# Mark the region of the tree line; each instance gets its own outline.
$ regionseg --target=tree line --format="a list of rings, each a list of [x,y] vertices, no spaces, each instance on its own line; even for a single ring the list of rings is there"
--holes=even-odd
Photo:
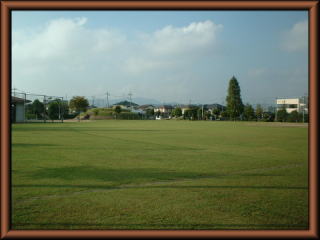
[[[227,105],[227,109],[224,115],[231,120],[264,121],[292,122],[297,122],[308,121],[308,114],[300,113],[296,110],[288,113],[284,105],[281,109],[275,109],[274,112],[268,111],[264,111],[260,104],[257,105],[256,109],[252,108],[254,107],[248,103],[244,105],[241,98],[241,92],[239,84],[236,78],[234,76],[229,80],[228,94],[226,98]]]
[[[308,122],[308,114],[303,114],[296,111],[289,113],[286,110],[284,105],[281,109],[273,109],[270,111],[265,111],[259,103],[255,109],[250,103],[243,104],[241,96],[241,90],[238,80],[233,76],[229,81],[226,99],[226,107],[219,105],[210,110],[199,106],[193,106],[183,111],[181,107],[176,107],[169,113],[162,113],[159,111],[155,112],[154,109],[146,109],[144,116],[139,115],[141,119],[148,119],[159,116],[193,120],[227,120],[256,121],[265,121],[270,122],[274,121],[285,122]],[[32,104],[28,104],[26,108],[27,117],[30,118],[40,119],[49,118],[53,120],[62,118],[64,119],[73,118],[77,116],[80,118],[80,112],[86,112],[89,106],[88,100],[82,96],[74,96],[69,102],[63,101],[60,99],[55,99],[46,105],[38,100],[39,99],[34,100]],[[114,106],[116,107],[112,110],[116,119],[120,116],[121,108],[120,106]],[[99,114],[97,109],[96,109],[95,115]],[[128,118],[129,119],[138,119],[136,118]],[[88,113],[86,116],[89,117]]]
[[[70,102],[64,101],[58,98],[46,102],[42,102],[38,99],[35,99],[31,104],[27,104],[25,109],[26,113],[26,119],[46,120],[48,119],[52,120],[63,119],[68,119],[76,117],[81,111],[85,111],[89,105],[88,100],[83,97],[77,96],[72,98]],[[74,111],[74,113],[70,113],[70,109]]]

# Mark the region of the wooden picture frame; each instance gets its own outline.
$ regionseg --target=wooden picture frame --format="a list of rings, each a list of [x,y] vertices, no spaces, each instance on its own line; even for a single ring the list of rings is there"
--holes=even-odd
[[[317,48],[318,11],[317,13],[318,1],[29,1],[1,1],[1,238],[25,238],[68,237],[84,238],[88,237],[92,238],[111,237],[245,237],[249,238],[258,237],[291,237],[295,238],[302,237],[310,237],[314,238],[319,237],[317,226],[317,159],[318,155],[317,150],[317,105],[318,95]],[[10,112],[11,55],[11,10],[307,10],[309,13],[309,93],[310,109],[309,132],[309,230],[224,230],[188,230],[184,231],[172,230],[145,230],[141,231],[135,230],[101,230],[97,231],[93,230],[10,230],[10,145],[11,141]]]

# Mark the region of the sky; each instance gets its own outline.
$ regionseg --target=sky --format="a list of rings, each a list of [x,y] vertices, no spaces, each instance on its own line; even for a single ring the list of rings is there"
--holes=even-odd
[[[85,96],[89,98],[105,98],[108,91],[110,100],[126,98],[132,93],[132,98],[140,101],[140,104],[156,102],[163,103],[216,103],[225,104],[229,80],[235,75],[239,83],[243,102],[253,104],[273,104],[276,98],[289,97],[299,97],[308,93],[308,11],[296,11],[22,11],[14,10],[12,14],[12,87],[27,92],[57,96],[69,99],[73,96]]]

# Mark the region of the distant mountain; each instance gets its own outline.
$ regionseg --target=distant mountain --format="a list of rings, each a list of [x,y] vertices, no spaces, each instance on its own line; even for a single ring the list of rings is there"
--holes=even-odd
[[[126,100],[122,101],[121,101],[114,104],[115,105],[132,106],[130,105],[134,106],[138,106],[139,105],[133,102],[134,101],[130,102]]]
[[[156,104],[161,104],[161,102],[155,99],[145,98],[132,98],[132,102],[133,102],[139,105],[151,104],[158,105]],[[109,101],[110,105],[114,104],[121,101],[130,101],[126,98],[121,98],[123,99],[111,100]]]
[[[176,106],[183,105],[181,103],[175,102],[165,102],[160,105],[167,105]]]
[[[155,104],[153,105],[161,104],[161,102],[155,99],[147,98],[133,98],[132,100],[140,105],[149,104]]]
[[[138,98],[132,98],[132,105],[135,106],[137,106],[135,104],[139,105],[143,105],[150,104],[155,106],[166,105],[176,106],[183,105],[187,105],[185,104],[184,104],[176,102],[161,102],[158,100],[150,98],[136,97]],[[109,99],[109,105],[111,106],[115,104],[120,104],[121,102],[125,103],[122,105],[126,105],[126,104],[130,105],[130,102],[128,98],[120,98],[116,99]],[[94,105],[98,107],[106,107],[107,103],[106,99],[100,98],[94,100]],[[219,107],[217,108],[225,107],[221,105],[216,103],[214,104],[203,104],[205,106],[212,107]],[[89,99],[89,104],[91,105],[92,103],[91,99]],[[193,104],[191,105],[196,105],[198,106],[203,105],[201,104]]]
[[[154,105],[158,105],[162,104],[161,102],[155,99],[147,98],[132,98],[132,102],[139,105],[150,104]],[[105,107],[107,104],[107,100],[105,99],[98,98],[94,99],[94,105],[100,107]],[[109,99],[109,104],[110,106],[117,103],[126,101],[131,102],[126,98],[120,98],[116,99]],[[90,105],[92,104],[92,100],[90,98],[89,101]]]

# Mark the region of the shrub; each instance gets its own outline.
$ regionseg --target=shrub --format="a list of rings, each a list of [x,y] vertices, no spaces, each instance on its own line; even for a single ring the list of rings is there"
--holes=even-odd
[[[98,108],[94,108],[93,110],[92,108],[92,111],[94,115],[95,116],[99,115],[99,109]]]
[[[289,114],[288,115],[287,121],[290,122],[301,122],[301,119],[298,112],[297,111],[293,111]]]
[[[287,121],[288,114],[286,110],[284,109],[280,109],[282,110],[278,110],[277,113],[276,121],[283,122]]]
[[[36,114],[28,113],[26,113],[26,119],[36,119]]]

